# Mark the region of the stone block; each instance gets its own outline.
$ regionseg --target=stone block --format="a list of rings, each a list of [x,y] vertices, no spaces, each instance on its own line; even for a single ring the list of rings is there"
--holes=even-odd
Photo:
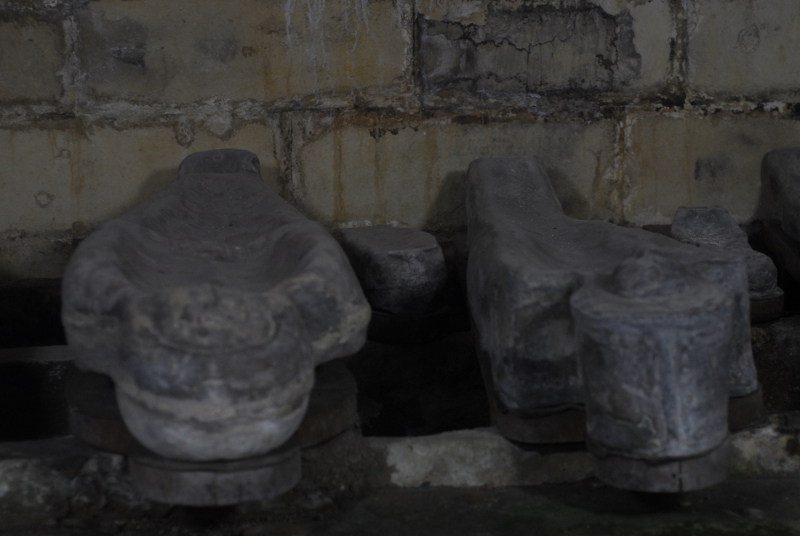
[[[544,2],[532,7],[492,1],[462,3],[442,2],[420,4],[419,30],[421,71],[425,90],[433,94],[450,89],[496,95],[501,93],[555,92],[567,90],[608,91],[626,91],[630,88],[650,88],[664,84],[669,65],[672,22],[668,6],[662,2],[587,2],[580,4]]]
[[[65,60],[64,53],[65,45],[61,29],[56,25],[39,22],[0,22],[0,101],[21,101],[54,100],[61,96],[62,88],[57,72],[63,65]]]
[[[90,4],[79,12],[82,51],[81,60],[87,72],[89,88],[99,97],[147,101],[188,102],[215,97],[227,99],[253,99],[269,101],[338,94],[341,98],[352,99],[354,94],[397,90],[410,64],[410,33],[403,27],[401,13],[405,4],[382,0],[375,2],[260,2],[253,0],[238,0],[221,4],[212,0],[190,3],[149,0],[131,3],[104,0]]]
[[[277,190],[277,162],[274,158],[273,130],[269,127],[250,123],[231,133],[231,138],[223,141],[205,131],[198,131],[190,148],[179,145],[172,129],[163,127],[133,128],[123,131],[112,128],[97,128],[83,135],[71,129],[57,130],[0,130],[0,146],[7,148],[0,174],[0,193],[7,204],[0,217],[0,230],[24,230],[24,234],[65,232],[74,228],[81,238],[80,229],[90,228],[119,215],[175,181],[178,162],[193,151],[225,147],[233,145],[251,150],[262,157],[262,175],[267,184]],[[4,259],[9,271],[18,272],[20,267],[34,262],[35,253],[25,248],[44,251],[48,257],[49,243],[32,242],[30,237],[20,236],[21,242],[8,245],[16,254],[15,260]],[[55,249],[53,259],[59,258]]]
[[[370,117],[342,117],[342,124],[314,124],[314,116],[298,113],[293,126],[296,164],[293,173],[294,194],[303,210],[312,218],[333,226],[397,223],[427,230],[453,230],[466,225],[463,199],[467,166],[474,158],[496,156],[544,155],[555,188],[567,213],[580,218],[616,219],[619,210],[618,185],[612,168],[617,127],[613,121],[549,123],[538,122],[534,119],[484,124],[478,118],[404,119],[384,125],[369,125]]]
[[[399,314],[421,314],[431,311],[438,303],[447,281],[447,271],[443,254],[436,240],[432,235],[415,229],[386,226],[370,226],[342,230],[342,245],[373,309]]]
[[[745,223],[755,218],[774,215],[774,205],[769,191],[761,184],[761,167],[764,154],[775,148],[800,144],[800,125],[793,121],[763,115],[747,116],[722,113],[705,117],[682,112],[674,115],[633,115],[629,118],[624,185],[624,219],[635,224],[669,224],[679,206],[697,206],[718,205],[724,207],[738,223]]]
[[[692,3],[694,7],[690,22],[690,34],[688,42],[688,85],[693,92],[715,96],[744,96],[754,99],[779,99],[783,96],[794,94],[800,81],[800,37],[796,30],[800,15],[794,0],[755,0],[744,2],[733,2],[725,0],[701,0]]]

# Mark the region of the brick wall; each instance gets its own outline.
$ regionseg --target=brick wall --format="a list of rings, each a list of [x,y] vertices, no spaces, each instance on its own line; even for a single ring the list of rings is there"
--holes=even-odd
[[[259,154],[266,181],[309,216],[331,227],[395,221],[446,235],[464,226],[463,181],[468,162],[480,156],[538,155],[543,157],[567,213],[580,218],[598,218],[634,225],[668,223],[678,205],[722,204],[742,223],[770,211],[760,183],[761,157],[772,148],[800,144],[800,2],[791,0],[0,0],[0,278],[58,276],[76,241],[106,219],[117,216],[173,181],[179,161],[190,152],[219,147],[243,147]]]

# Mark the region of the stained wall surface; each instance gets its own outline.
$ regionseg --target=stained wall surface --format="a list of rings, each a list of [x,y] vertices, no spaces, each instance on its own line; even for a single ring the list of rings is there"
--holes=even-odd
[[[394,222],[447,235],[464,227],[464,176],[470,160],[484,156],[542,156],[567,214],[633,225],[669,223],[678,206],[720,204],[743,223],[770,213],[770,202],[760,183],[761,158],[769,149],[800,144],[800,4],[793,0],[393,0],[0,0],[0,278],[57,277],[77,242],[100,223],[121,214],[174,180],[178,162],[190,152],[221,147],[243,147],[259,154],[265,181],[309,216],[332,228]]]

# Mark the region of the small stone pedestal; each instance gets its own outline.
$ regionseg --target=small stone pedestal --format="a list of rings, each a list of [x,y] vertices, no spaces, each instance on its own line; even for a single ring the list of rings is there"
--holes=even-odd
[[[426,342],[437,339],[449,332],[453,313],[444,300],[448,279],[443,252],[435,238],[430,234],[416,229],[385,226],[372,226],[342,230],[342,245],[361,284],[366,297],[372,307],[372,316],[368,331],[368,339],[384,342]]]

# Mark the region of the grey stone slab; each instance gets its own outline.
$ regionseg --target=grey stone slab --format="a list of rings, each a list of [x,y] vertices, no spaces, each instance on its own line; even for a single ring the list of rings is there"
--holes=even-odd
[[[370,309],[342,249],[321,225],[310,221],[263,184],[256,155],[232,149],[195,153],[182,162],[177,182],[120,218],[107,222],[82,242],[66,269],[63,286],[63,322],[78,366],[113,377],[120,409],[131,432],[146,448],[166,457],[193,460],[231,459],[262,455],[286,441],[301,422],[312,389],[314,365],[354,352],[363,345]]]
[[[728,395],[740,396],[757,391],[757,381],[749,338],[749,304],[746,268],[741,260],[723,251],[705,250],[687,245],[658,234],[636,229],[619,227],[606,222],[578,220],[565,216],[540,160],[533,158],[477,159],[469,167],[466,202],[469,219],[469,240],[470,252],[467,278],[470,307],[478,332],[480,347],[490,356],[493,380],[498,397],[507,408],[517,411],[536,413],[546,407],[585,403],[582,383],[578,373],[578,344],[570,301],[572,294],[587,283],[609,276],[623,260],[646,250],[657,251],[684,264],[693,275],[720,286],[732,295],[733,304],[733,323],[728,351],[729,361]]]
[[[386,226],[371,226],[342,230],[342,245],[361,283],[368,300],[373,308],[398,314],[421,314],[429,312],[437,306],[447,282],[447,272],[443,253],[434,236],[418,229]]]
[[[710,207],[681,207],[676,211],[671,228],[671,236],[679,241],[699,246],[734,252],[742,255],[747,268],[750,296],[751,300],[761,300],[782,295],[782,291],[777,286],[777,269],[769,257],[750,248],[746,233],[741,229],[727,210],[719,206]]]

